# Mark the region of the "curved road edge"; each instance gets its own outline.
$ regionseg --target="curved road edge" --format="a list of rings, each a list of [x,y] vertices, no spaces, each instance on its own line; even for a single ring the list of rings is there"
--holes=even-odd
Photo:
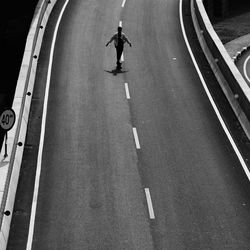
[[[205,74],[204,72],[201,73],[206,75],[205,79],[206,78],[207,81],[207,78],[211,77],[212,79],[211,72],[210,73],[206,73],[206,71],[207,71],[209,70],[205,67],[208,67],[203,65],[206,65],[206,63],[203,63],[201,67],[203,69],[205,69]],[[198,47],[199,46],[195,47],[195,57],[199,51]],[[189,18],[189,16],[185,16],[184,14],[184,18]],[[204,54],[202,58],[204,59]],[[228,107],[228,102],[226,102],[227,104]],[[191,35],[191,37],[195,37],[193,36]],[[188,32],[189,34],[190,35],[190,32]],[[235,125],[235,120],[234,123]],[[190,36],[189,37],[190,40]],[[194,44],[194,41],[193,42]],[[204,75],[203,76],[204,78]],[[222,94],[223,96],[223,93]]]
[[[180,14],[181,20],[181,25],[185,41],[189,52],[193,62],[201,81],[204,88],[211,104],[225,133],[227,136],[237,156],[248,179],[249,181],[250,179],[250,173],[248,168],[239,150],[224,121],[216,105],[203,77],[200,70],[198,65],[196,61],[193,53],[187,38],[184,26],[183,19],[182,15]],[[182,12],[182,0],[180,0],[180,12],[181,14]]]
[[[8,156],[4,158],[4,143],[1,150],[0,181],[0,202],[1,206],[0,213],[0,249],[6,249],[12,217],[15,198],[21,165],[23,152],[23,146],[25,142],[29,113],[31,104],[31,100],[35,79],[37,64],[37,59],[39,55],[44,33],[44,28],[46,25],[50,14],[57,0],[48,2],[44,0],[40,0],[37,5],[30,30],[28,35],[23,58],[12,107],[15,112],[17,117],[17,121],[13,128],[9,133],[8,138]]]
[[[217,90],[205,79],[203,75],[204,71],[204,65],[196,62],[197,58],[191,55],[193,61],[202,83],[210,101],[221,124],[239,160],[246,175],[248,180],[250,180],[250,175],[248,163],[249,155],[245,149],[249,147],[249,140],[246,132],[246,128],[240,126],[239,121],[240,114],[239,107],[233,107],[234,111],[229,106],[227,112],[223,112],[221,105],[223,101],[216,98],[215,92],[219,90],[220,87],[224,91],[225,86],[217,86]],[[197,21],[192,4],[193,4],[194,0],[190,0],[191,4],[192,20],[194,27],[196,26],[196,33],[198,37],[199,41],[201,47],[203,47],[204,56],[209,57],[209,59],[206,59],[207,65],[210,69],[210,74],[213,74],[217,85],[221,85],[220,81],[220,77],[223,77],[222,74],[214,73],[214,62],[211,62],[211,55],[208,46],[204,51],[204,44],[206,42],[201,34],[199,33]],[[232,98],[221,94],[223,96],[228,100],[224,100],[224,105],[228,106],[229,105],[234,106],[235,100],[231,103]],[[187,45],[189,48],[189,52],[193,53],[191,47]],[[234,112],[229,115],[228,111]],[[205,55],[209,52],[209,56]],[[208,70],[206,67],[206,71],[208,72]],[[211,89],[214,88],[214,90]]]

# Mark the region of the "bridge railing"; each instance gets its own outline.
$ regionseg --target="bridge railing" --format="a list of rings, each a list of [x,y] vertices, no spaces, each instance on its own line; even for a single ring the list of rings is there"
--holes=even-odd
[[[212,25],[208,17],[205,9],[202,0],[191,0],[191,9],[192,17],[195,29],[200,43],[204,53],[221,87],[237,117],[248,138],[250,139],[250,89],[239,71],[230,57],[221,41],[218,36],[214,30]]]
[[[37,5],[35,11],[26,42],[25,49],[21,66],[18,79],[13,102],[12,107],[16,114],[16,122],[13,128],[8,133],[8,139],[7,144],[8,152],[8,156],[4,157],[5,149],[3,144],[0,159],[0,250],[6,249],[13,210],[20,169],[21,165],[25,142],[30,109],[31,101],[35,79],[37,64],[45,28],[50,14],[57,0],[39,0]]]

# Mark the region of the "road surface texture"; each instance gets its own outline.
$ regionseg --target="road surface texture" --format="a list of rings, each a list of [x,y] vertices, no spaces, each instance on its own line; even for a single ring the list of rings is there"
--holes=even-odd
[[[111,0],[96,0],[90,1],[70,0],[61,21],[56,42],[52,68],[42,160],[42,166],[32,245],[32,249],[73,249],[120,249],[248,249],[250,242],[250,210],[249,183],[209,101],[191,59],[184,41],[179,19],[179,0],[127,0],[123,8],[123,1]],[[39,142],[44,92],[48,67],[49,51],[55,24],[63,3],[57,4],[51,18],[45,38],[40,58],[27,140],[8,249],[26,249],[33,188]],[[132,42],[133,48],[125,46],[123,71],[119,73],[112,72],[115,66],[115,51],[113,46],[106,48],[105,45],[118,26],[120,20],[125,32]]]

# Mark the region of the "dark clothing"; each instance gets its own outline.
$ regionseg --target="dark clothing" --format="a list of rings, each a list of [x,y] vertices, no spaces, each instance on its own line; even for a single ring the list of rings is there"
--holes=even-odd
[[[115,45],[117,56],[117,65],[119,65],[121,56],[123,52],[124,46],[124,42],[123,42],[121,37],[118,37],[118,41],[116,47]]]
[[[121,47],[119,46],[123,46],[125,42],[122,37],[120,33],[120,36],[118,32],[118,36],[117,39],[118,37],[117,41],[117,45],[115,46]]]
[[[121,68],[121,64],[120,60],[123,52],[124,46],[124,44],[127,42],[131,47],[131,43],[128,39],[125,34],[121,32],[118,32],[112,36],[110,40],[106,45],[106,46],[113,41],[116,49],[117,61],[117,68]]]
[[[117,46],[119,42],[119,40],[118,42],[119,38],[118,33],[117,33],[113,35],[108,43],[111,43],[113,40],[116,47]],[[121,33],[121,38],[123,45],[126,41],[128,44],[131,44],[129,40],[124,33]]]

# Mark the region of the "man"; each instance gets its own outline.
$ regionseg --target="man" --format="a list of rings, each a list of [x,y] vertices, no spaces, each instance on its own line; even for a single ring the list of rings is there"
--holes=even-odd
[[[106,48],[113,40],[116,49],[117,55],[117,69],[122,69],[120,59],[123,52],[124,47],[124,43],[128,42],[127,43],[132,47],[132,45],[128,38],[126,36],[122,31],[122,27],[119,26],[117,30],[118,32],[112,36],[110,40],[106,45]]]

